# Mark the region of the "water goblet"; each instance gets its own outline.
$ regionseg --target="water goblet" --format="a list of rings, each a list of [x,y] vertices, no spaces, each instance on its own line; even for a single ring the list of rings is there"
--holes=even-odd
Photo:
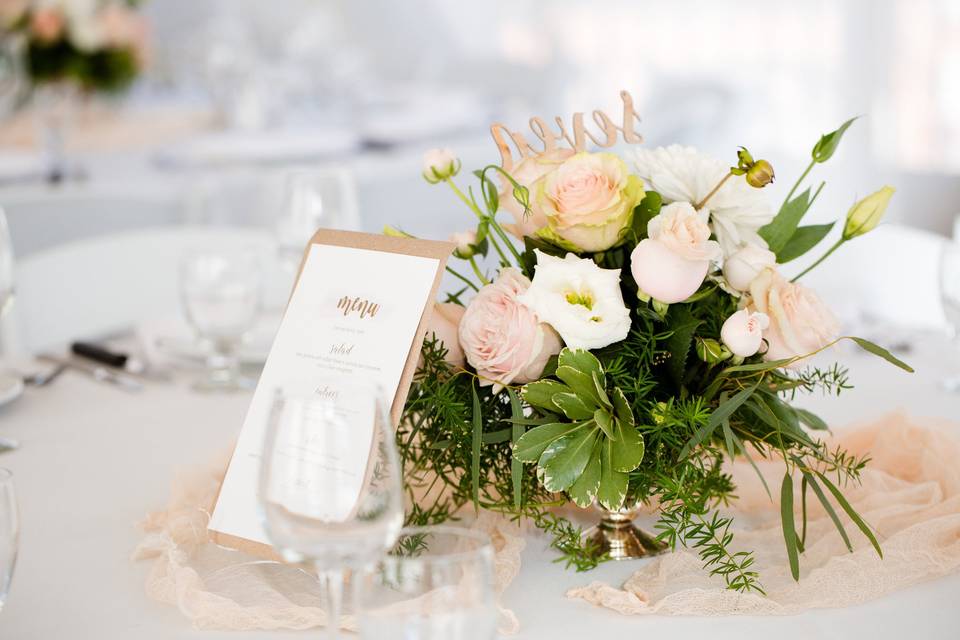
[[[371,564],[392,546],[403,524],[401,472],[392,429],[381,391],[374,386],[342,377],[317,382],[311,392],[304,395],[276,392],[270,414],[260,466],[259,498],[266,535],[283,560],[315,570],[324,590],[327,636],[338,638],[345,572]]]
[[[9,591],[17,556],[19,541],[19,516],[12,472],[6,469],[0,468],[0,611],[2,611]]]
[[[240,376],[238,352],[244,338],[253,327],[258,316],[262,294],[262,270],[255,252],[248,250],[235,251],[199,251],[186,255],[180,264],[180,285],[183,304],[187,318],[199,337],[208,348],[206,377],[193,385],[196,390],[204,391],[233,390],[250,388],[253,384]]]
[[[452,526],[435,526],[404,529],[394,549],[374,569],[366,571],[357,582],[360,638],[374,640],[490,640],[495,637],[497,617],[493,573],[493,552],[489,537],[478,531]]]

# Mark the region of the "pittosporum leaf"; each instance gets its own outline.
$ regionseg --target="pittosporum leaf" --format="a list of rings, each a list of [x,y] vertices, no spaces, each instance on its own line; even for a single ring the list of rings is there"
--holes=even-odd
[[[551,443],[542,454],[539,466],[543,468],[544,474],[543,486],[549,491],[556,492],[565,491],[580,477],[590,460],[592,450],[598,439],[599,429],[595,426],[591,426],[562,437]]]
[[[582,425],[567,423],[551,423],[531,429],[521,436],[519,440],[514,444],[513,451],[514,457],[526,463],[538,462],[547,447],[562,436],[569,434],[582,427]]]

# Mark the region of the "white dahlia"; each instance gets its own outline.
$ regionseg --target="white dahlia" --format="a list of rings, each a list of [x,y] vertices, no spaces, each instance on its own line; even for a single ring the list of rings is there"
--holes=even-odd
[[[653,149],[637,149],[634,158],[638,176],[643,179],[647,188],[659,192],[665,203],[676,202],[699,203],[729,171],[728,165],[691,147],[672,145]],[[704,208],[709,212],[710,225],[726,257],[747,244],[766,247],[765,242],[756,231],[773,219],[774,213],[761,192],[747,184],[743,177],[733,176],[709,200]]]

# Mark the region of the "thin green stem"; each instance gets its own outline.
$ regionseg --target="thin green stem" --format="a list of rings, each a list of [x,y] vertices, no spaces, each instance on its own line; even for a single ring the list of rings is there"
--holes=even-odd
[[[519,265],[522,258],[508,238],[503,230],[493,217],[483,213],[472,199],[466,196],[456,185],[451,178],[444,180],[459,198],[463,202],[471,209],[480,220],[487,220],[495,232],[506,244],[506,245]],[[510,264],[509,260],[497,242],[495,238],[489,236],[492,244],[505,264]]]
[[[479,288],[470,280],[455,270],[448,266],[447,265],[446,271],[453,275],[462,281],[475,291],[479,291]]]
[[[480,280],[483,285],[491,284],[490,282],[483,274],[473,257],[468,260],[474,272]]]
[[[816,164],[816,160],[812,160],[795,183],[788,193],[780,209],[781,210],[790,200],[793,195]]]
[[[728,172],[700,202],[696,204],[694,208],[697,210],[701,210],[705,205],[720,189],[725,183],[733,174],[732,172]]]
[[[842,245],[846,242],[845,238],[841,237],[828,251],[817,260],[792,279],[791,282],[795,282],[804,275],[820,264]]]

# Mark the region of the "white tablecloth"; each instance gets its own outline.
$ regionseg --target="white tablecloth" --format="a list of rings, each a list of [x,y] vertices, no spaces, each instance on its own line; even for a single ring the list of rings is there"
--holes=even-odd
[[[231,446],[244,414],[249,395],[207,396],[190,392],[184,380],[168,384],[154,383],[138,395],[96,383],[76,373],[67,373],[47,388],[29,389],[21,399],[0,411],[0,434],[22,440],[20,450],[0,456],[0,464],[15,471],[23,516],[21,553],[7,606],[0,614],[0,638],[14,640],[63,638],[132,639],[294,637],[275,633],[219,633],[195,631],[177,609],[148,599],[142,588],[147,564],[135,564],[128,559],[140,536],[135,524],[147,511],[165,505],[175,470],[205,463]],[[747,618],[704,618],[628,617],[563,598],[565,590],[598,579],[617,585],[632,573],[636,563],[608,564],[589,574],[574,574],[553,563],[542,539],[530,539],[520,575],[506,593],[506,604],[515,610],[523,627],[517,639],[593,639],[618,637],[723,638],[889,638],[956,639],[960,634],[960,574],[920,585],[855,608],[814,611],[791,617]],[[805,403],[836,425],[873,418],[901,406],[917,416],[958,417],[960,398],[941,391],[936,382],[950,371],[960,371],[960,358],[942,338],[924,337],[907,357],[919,371],[910,376],[876,359],[845,353],[857,389],[840,398],[811,398]]]

